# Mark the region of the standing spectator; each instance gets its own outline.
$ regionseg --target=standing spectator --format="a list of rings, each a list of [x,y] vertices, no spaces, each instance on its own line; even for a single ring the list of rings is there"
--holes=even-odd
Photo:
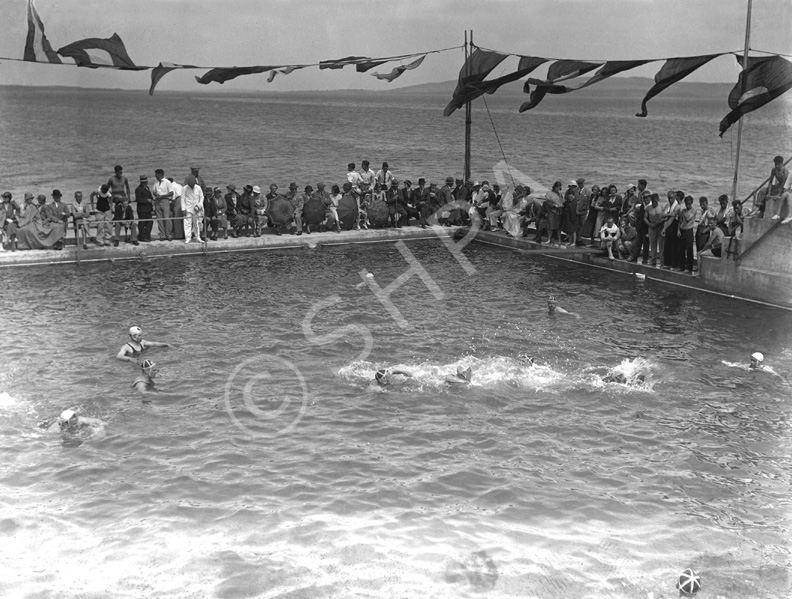
[[[173,192],[173,199],[171,203],[171,212],[174,220],[170,221],[173,223],[173,239],[184,239],[184,214],[182,209],[181,198],[183,190],[183,186],[175,182],[172,177],[167,178]]]
[[[112,223],[114,215],[111,205],[111,196],[108,185],[104,184],[96,191],[92,192],[91,199],[94,205],[96,213],[96,227],[97,229],[96,240],[97,245],[109,247],[113,236],[113,227]]]
[[[359,183],[362,191],[364,191],[372,189],[376,180],[376,173],[370,168],[370,164],[368,160],[363,160],[361,164],[361,170],[359,174]]]
[[[153,227],[153,223],[154,197],[151,190],[148,185],[148,179],[146,175],[140,175],[140,181],[139,185],[135,190],[135,198],[137,206],[137,215],[139,220],[138,233],[138,239],[142,242],[151,242],[151,231]]]
[[[738,200],[733,200],[732,205],[732,211],[728,221],[728,234],[736,239],[741,239],[742,235],[744,220],[742,210],[742,203]]]
[[[152,188],[154,198],[156,215],[158,228],[158,237],[160,241],[169,241],[173,240],[174,221],[170,220],[173,214],[171,207],[172,202],[174,198],[174,193],[170,181],[164,178],[164,169],[155,169],[155,181]]]
[[[74,194],[75,203],[71,206],[71,212],[74,224],[75,232],[75,241],[78,247],[80,244],[80,238],[82,238],[82,246],[84,250],[88,250],[87,243],[89,238],[96,244],[96,238],[90,238],[90,212],[88,204],[83,202],[83,195],[81,191],[76,191]]]
[[[677,234],[678,230],[678,214],[681,208],[675,191],[671,190],[667,193],[668,203],[664,210],[664,214],[665,222],[661,233],[660,250],[663,257],[663,263],[662,267],[668,269],[678,268],[678,238]]]
[[[19,207],[12,199],[12,193],[5,191],[2,196],[2,204],[0,204],[0,241],[5,238],[12,251],[16,251],[16,235],[18,224],[18,217]],[[0,249],[3,248],[2,243],[0,243]]]
[[[207,194],[207,188],[203,179],[199,173],[200,167],[190,166],[191,173],[195,178],[197,183],[200,187],[203,194],[205,197]]]
[[[240,226],[238,222],[239,214],[239,195],[235,190],[235,184],[230,184],[225,188],[229,191],[224,197],[227,211],[226,214],[227,219],[232,229],[232,237],[237,238],[239,234]]]
[[[359,191],[361,182],[361,175],[355,169],[355,163],[348,163],[347,182],[349,182],[354,190]]]
[[[574,247],[577,241],[576,237],[578,228],[577,216],[577,205],[579,194],[579,189],[577,181],[570,181],[564,200],[562,219],[562,227],[566,237],[567,247]]]
[[[554,233],[560,247],[561,243],[560,236],[560,224],[563,201],[561,195],[562,185],[561,181],[555,181],[551,190],[546,193],[545,200],[543,204],[547,217],[548,241],[543,243],[551,246]]]
[[[219,187],[214,190],[210,189],[203,202],[204,222],[204,236],[211,240],[217,240],[218,218],[217,208],[214,199],[215,190],[218,195],[222,192]]]
[[[575,246],[583,246],[582,238],[582,234],[590,206],[590,190],[584,185],[585,181],[585,177],[578,177],[576,181],[578,188],[576,210],[575,209],[577,226],[575,234]]]
[[[784,157],[779,155],[774,157],[774,164],[768,182],[767,187],[762,189],[757,193],[755,203],[758,213],[758,218],[763,218],[766,210],[766,202],[770,201],[770,211],[773,219],[780,218],[780,201],[784,193],[784,187],[788,178],[789,172],[784,165]]]
[[[199,243],[203,243],[200,233],[202,226],[203,206],[204,194],[194,175],[191,174],[186,177],[181,197],[181,208],[184,214],[184,231],[185,243],[190,243],[193,233]]]
[[[112,199],[114,204],[120,202],[123,197],[131,198],[130,186],[127,178],[123,174],[123,167],[120,165],[115,165],[114,170],[115,174],[108,180],[107,185],[111,193]]]
[[[684,208],[679,212],[678,219],[678,233],[680,249],[680,259],[678,271],[687,271],[692,274],[694,261],[694,236],[696,211],[693,207],[693,196],[686,196],[684,199]]]
[[[114,246],[118,247],[121,227],[125,228],[125,241],[129,242],[130,238],[126,231],[131,231],[131,243],[136,246],[140,244],[137,239],[137,226],[134,217],[134,213],[128,197],[124,196],[121,201],[115,204],[114,219],[113,217],[115,232],[113,242]]]
[[[708,205],[708,198],[702,195],[699,199],[700,209],[699,218],[695,236],[696,246],[697,252],[701,250],[709,237],[710,223],[715,221],[715,213]]]
[[[386,190],[390,188],[390,185],[393,178],[393,173],[389,170],[389,166],[387,162],[383,162],[382,167],[376,174],[376,181],[379,185],[382,190]],[[452,181],[453,184],[453,178]]]
[[[390,188],[385,190],[385,200],[388,210],[388,217],[386,223],[386,228],[401,228],[398,221],[398,201],[399,197],[398,188],[398,184],[395,180],[391,180]]]
[[[221,188],[215,187],[213,191],[213,201],[215,205],[215,217],[216,215],[215,226],[213,227],[214,237],[216,240],[218,228],[222,227],[224,236],[224,240],[228,238],[228,221],[227,214],[228,210],[226,201],[222,194]]]
[[[650,205],[646,207],[645,212],[644,221],[647,227],[648,240],[651,257],[651,266],[656,267],[657,261],[658,253],[662,254],[660,247],[662,228],[665,222],[664,210],[659,205],[659,195],[653,192],[650,197]]]
[[[646,211],[650,201],[651,192],[647,189],[641,190],[641,201],[636,204],[632,213],[632,220],[635,224],[636,234],[636,238],[632,253],[629,258],[629,262],[637,262],[638,256],[642,256],[642,263],[647,265],[649,258],[649,244],[648,237],[649,229],[645,221]]]
[[[729,228],[728,224],[731,218],[732,210],[729,206],[727,194],[723,194],[718,197],[719,207],[715,213],[715,218],[716,226],[721,229],[724,235],[729,235]]]

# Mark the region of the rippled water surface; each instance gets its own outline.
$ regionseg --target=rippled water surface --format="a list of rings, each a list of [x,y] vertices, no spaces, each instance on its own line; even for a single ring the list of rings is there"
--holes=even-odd
[[[393,245],[337,247],[6,271],[0,292],[3,359],[0,365],[0,503],[0,595],[7,597],[671,597],[678,574],[688,566],[701,572],[707,597],[783,597],[790,593],[790,383],[780,376],[737,369],[758,348],[783,376],[792,371],[792,317],[782,312],[475,243],[464,249],[474,274],[468,274],[440,240],[407,245],[433,289],[416,275],[390,294],[390,311],[361,280],[365,268],[383,290],[408,268],[407,257]],[[131,388],[135,368],[113,359],[132,323],[142,325],[148,339],[170,341],[176,348],[150,350],[161,370],[160,394],[147,404]],[[36,426],[69,406],[107,423],[104,438],[46,433]],[[399,366],[414,373],[414,381],[386,392],[370,383],[377,367]],[[473,381],[467,388],[443,383],[460,366],[473,368]],[[549,316],[545,306],[549,294],[578,316]],[[602,382],[609,369],[622,373],[631,384]]]

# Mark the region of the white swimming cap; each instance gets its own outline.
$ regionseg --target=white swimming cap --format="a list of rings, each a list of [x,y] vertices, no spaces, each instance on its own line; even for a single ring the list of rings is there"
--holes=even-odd
[[[129,335],[135,335],[142,334],[142,329],[137,326],[133,326],[129,328]]]
[[[69,409],[67,409],[60,414],[59,419],[62,421],[67,421],[74,417],[76,414],[73,410]]]
[[[763,354],[759,352],[756,352],[751,355],[751,358],[756,360],[757,361],[761,362],[764,358]]]

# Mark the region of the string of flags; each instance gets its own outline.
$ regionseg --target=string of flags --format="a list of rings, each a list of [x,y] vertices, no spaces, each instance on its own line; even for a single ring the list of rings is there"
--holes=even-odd
[[[461,46],[404,55],[376,58],[361,56],[353,56],[310,64],[237,66],[231,67],[217,67],[161,62],[156,66],[139,66],[132,61],[120,36],[116,32],[109,38],[88,38],[71,43],[57,50],[53,49],[46,35],[44,25],[33,4],[33,0],[28,0],[27,11],[28,28],[23,61],[56,64],[65,64],[61,58],[71,58],[76,66],[91,68],[107,68],[138,71],[151,70],[151,83],[148,94],[153,95],[155,87],[166,74],[178,69],[207,69],[206,73],[195,78],[198,83],[206,85],[213,82],[221,84],[244,75],[269,73],[267,81],[272,82],[277,74],[287,75],[297,70],[309,67],[317,67],[321,70],[328,69],[341,69],[348,66],[355,66],[356,71],[363,73],[386,63],[412,60],[407,64],[402,64],[385,73],[375,72],[370,74],[380,80],[392,82],[404,73],[421,65],[428,54],[444,52],[457,49]]]
[[[647,117],[649,100],[717,57],[733,53],[741,63],[741,57],[732,52],[660,59],[601,61],[551,58],[510,54],[473,46],[473,50],[463,65],[451,100],[444,110],[444,115],[449,116],[468,102],[487,94],[493,94],[503,85],[526,77],[523,90],[530,98],[519,107],[520,113],[533,109],[548,95],[566,94],[591,86],[617,74],[654,62],[665,61],[654,78],[655,83],[644,96],[638,117]],[[76,66],[140,71],[151,70],[150,96],[163,76],[177,69],[206,69],[205,74],[194,77],[199,84],[222,83],[246,75],[268,73],[267,81],[272,82],[277,75],[284,76],[303,68],[339,69],[354,65],[356,72],[363,73],[390,62],[401,62],[389,72],[369,73],[380,80],[391,82],[409,70],[417,69],[429,54],[457,50],[463,46],[389,57],[352,56],[310,64],[217,67],[161,62],[156,66],[141,66],[134,64],[117,32],[109,38],[89,38],[73,42],[55,51],[47,38],[44,26],[33,4],[33,0],[28,0],[27,13],[28,27],[23,60],[31,62],[63,64],[62,58],[71,58]],[[792,62],[778,54],[767,53],[767,56],[751,57],[728,98],[729,112],[720,122],[720,137],[743,115],[759,108],[792,89]],[[518,67],[511,73],[488,79],[494,70],[508,57],[518,57]],[[528,77],[535,69],[550,62],[545,79]],[[593,76],[580,80],[594,70]]]
[[[487,94],[492,94],[504,84],[527,76],[544,63],[550,63],[545,79],[529,78],[525,81],[523,90],[530,98],[518,108],[521,113],[532,109],[541,103],[547,94],[566,94],[593,85],[610,77],[652,62],[665,61],[654,78],[655,83],[645,94],[638,117],[648,116],[647,105],[649,100],[719,56],[736,53],[730,52],[705,55],[662,59],[605,61],[565,60],[509,54],[475,47],[460,71],[458,83],[443,115],[448,116],[467,102]],[[720,122],[720,137],[741,117],[761,107],[792,88],[792,62],[779,55],[773,55],[750,58],[746,69],[741,72],[737,83],[729,95],[728,102],[731,111]],[[510,55],[519,58],[517,69],[507,74],[491,79],[486,78]],[[582,81],[578,80],[595,69],[596,73]],[[743,59],[737,55],[738,64]]]

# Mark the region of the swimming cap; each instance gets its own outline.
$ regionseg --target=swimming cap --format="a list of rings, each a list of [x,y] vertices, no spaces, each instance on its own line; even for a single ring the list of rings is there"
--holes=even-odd
[[[381,369],[375,373],[375,377],[377,381],[381,381],[384,376],[385,376],[387,370]]]
[[[751,358],[756,360],[760,362],[763,361],[764,357],[762,353],[758,352],[756,352],[751,355]]]
[[[142,330],[140,327],[136,326],[132,326],[129,330],[129,336],[142,334]]]
[[[550,296],[548,301],[554,302],[556,301],[554,296],[550,295],[552,296]]]
[[[155,363],[151,360],[147,359],[142,362],[141,366],[142,370],[149,370],[155,367]]]
[[[76,414],[73,410],[69,409],[67,409],[60,414],[59,419],[59,420],[64,421],[64,422],[69,420],[75,416]]]

